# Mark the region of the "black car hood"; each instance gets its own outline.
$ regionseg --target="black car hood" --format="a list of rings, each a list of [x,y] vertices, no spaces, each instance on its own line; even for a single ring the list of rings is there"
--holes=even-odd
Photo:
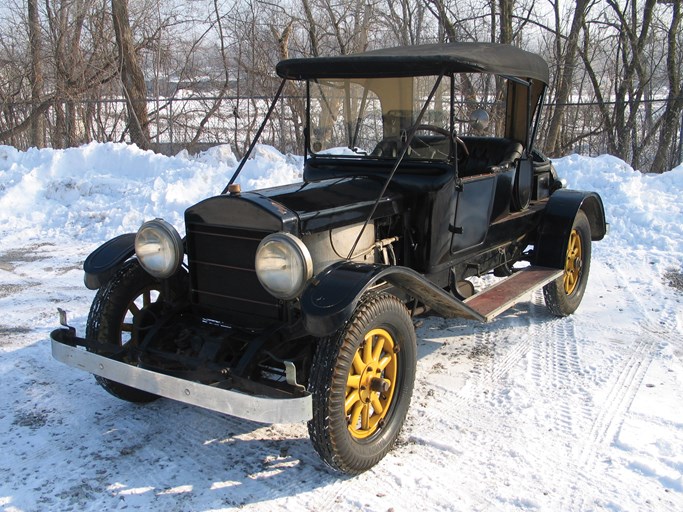
[[[384,185],[384,180],[377,177],[346,177],[294,184],[231,195],[226,194],[209,198],[187,209],[185,213],[186,225],[203,224],[267,232],[284,231],[297,235],[308,232],[314,232],[366,221]],[[383,217],[400,212],[403,194],[390,186],[380,201],[373,218]]]
[[[301,232],[314,232],[365,221],[370,213],[384,185],[383,180],[372,177],[350,177],[352,178],[330,179],[313,182],[295,184],[252,192],[253,193],[283,206],[299,216]],[[400,192],[389,188],[380,201],[374,215],[375,219],[399,212],[402,196]]]

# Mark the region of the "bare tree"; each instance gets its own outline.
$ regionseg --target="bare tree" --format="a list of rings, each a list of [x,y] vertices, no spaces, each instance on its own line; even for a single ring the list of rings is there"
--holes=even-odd
[[[514,0],[498,0],[500,21],[500,29],[499,42],[503,44],[512,44],[513,40],[513,16]]]
[[[148,149],[150,142],[146,99],[147,93],[144,77],[138,59],[131,29],[130,24],[127,0],[111,0],[114,29],[118,48],[118,56],[119,70],[128,110],[128,121],[131,140],[143,149]]]
[[[350,0],[346,2],[334,2],[330,0],[301,0],[306,18],[301,21],[310,38],[310,45],[314,56],[328,54],[347,54],[367,50],[370,37],[370,31],[375,15],[375,4],[364,0]]]
[[[428,23],[426,23],[425,16],[426,7],[422,0],[401,0],[386,2],[386,9],[379,9],[380,16],[395,38],[395,44],[404,46],[420,44],[429,39]]]
[[[81,38],[85,21],[85,6],[83,0],[77,0],[73,3],[65,2],[46,2],[46,11],[53,55],[53,68],[56,99],[54,106],[55,116],[53,143],[54,147],[68,147],[76,144],[78,131],[76,107],[82,89],[85,84],[76,78],[83,66],[82,53],[80,52]]]
[[[638,154],[635,150],[638,145],[638,134],[637,129],[639,108],[643,105],[643,95],[650,77],[646,76],[644,63],[645,55],[644,50],[650,34],[656,0],[647,0],[641,11],[636,0],[631,2],[629,11],[625,11],[615,0],[606,0],[609,11],[603,13],[603,17],[596,20],[587,20],[583,27],[584,37],[580,55],[593,87],[601,116],[606,129],[609,152],[630,161],[635,155],[637,167]],[[613,63],[610,80],[606,83],[611,84],[612,90],[606,88],[604,81],[600,79],[596,64],[605,61]],[[594,36],[589,25],[593,25],[597,32],[611,30],[614,35],[601,40]],[[607,17],[611,11],[615,18]]]
[[[683,92],[681,68],[682,64],[681,46],[678,40],[680,36],[681,14],[681,0],[670,1],[673,10],[671,21],[667,35],[667,55],[666,64],[668,84],[668,92],[666,105],[657,149],[652,166],[653,172],[663,172],[676,165],[674,143],[677,123],[681,123],[680,131],[683,135],[683,119],[680,118],[683,111]]]
[[[569,32],[563,49],[562,43],[563,39],[560,34],[559,17],[559,2],[553,0],[551,3],[555,12],[556,26],[556,52],[557,65],[555,69],[556,90],[555,95],[555,107],[553,111],[546,137],[546,150],[552,157],[560,147],[560,136],[565,110],[565,104],[569,99],[572,89],[575,84],[574,78],[580,30],[584,23],[585,17],[592,2],[588,0],[577,0]]]
[[[455,42],[459,39],[454,22],[452,21],[455,17],[448,9],[444,0],[425,0],[426,8],[432,13],[438,24],[439,28],[439,32],[444,34],[445,41],[451,42]]]
[[[308,38],[310,46],[310,53],[312,57],[316,57],[320,56],[320,53],[318,37],[317,23],[313,15],[313,11],[309,0],[301,0],[305,16],[305,26],[308,34]]]
[[[199,149],[204,144],[232,140],[237,154],[258,125],[279,82],[272,69],[281,58],[354,53],[370,48],[444,41],[495,41],[541,51],[552,67],[547,98],[555,104],[538,135],[553,155],[571,149],[610,152],[643,169],[663,170],[676,164],[673,147],[682,139],[682,62],[681,0],[578,0],[572,7],[555,0],[543,4],[535,0],[352,0],[253,0],[177,3],[158,0],[29,0],[6,7],[7,19],[0,21],[0,141],[21,147],[49,145],[64,147],[90,140],[123,140],[128,137],[143,148],[154,142],[169,142]],[[284,90],[284,103],[273,112],[278,127],[264,133],[264,141],[287,151],[299,150],[303,137],[305,90],[295,83]],[[503,122],[497,106],[504,97],[502,83],[483,77],[457,77],[459,92],[467,110],[483,106],[491,112],[493,125]],[[591,101],[597,106],[571,105],[575,99]],[[554,24],[546,22],[548,4],[554,11]],[[147,95],[156,100],[155,108],[147,111]],[[144,78],[149,76],[149,94]]]
[[[218,1],[214,0],[213,4],[215,17],[215,24],[219,38],[220,56],[222,64],[223,74],[223,80],[217,95],[212,101],[211,105],[206,111],[201,120],[193,138],[188,145],[188,150],[191,150],[198,142],[211,118],[218,112],[223,101],[228,91],[229,85],[229,62],[228,53],[226,47],[226,35],[223,29],[222,18],[219,9]]]
[[[29,35],[31,59],[31,91],[32,109],[34,114],[40,103],[43,92],[43,81],[40,23],[37,0],[27,0],[28,15]],[[45,144],[44,119],[42,115],[37,115],[33,114],[31,117],[31,144],[41,149]]]

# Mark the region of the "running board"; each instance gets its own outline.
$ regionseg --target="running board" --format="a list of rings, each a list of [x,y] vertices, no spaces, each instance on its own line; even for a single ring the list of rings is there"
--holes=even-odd
[[[564,270],[531,265],[522,269],[511,276],[468,298],[464,302],[483,317],[487,323],[520,301],[529,294],[563,275]]]

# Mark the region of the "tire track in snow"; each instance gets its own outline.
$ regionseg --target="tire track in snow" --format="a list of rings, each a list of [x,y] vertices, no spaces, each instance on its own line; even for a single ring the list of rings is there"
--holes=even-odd
[[[591,474],[598,462],[598,457],[601,451],[613,442],[636,395],[641,386],[648,368],[654,357],[653,349],[657,343],[657,339],[649,336],[640,339],[625,362],[613,373],[609,381],[607,393],[587,435],[580,437],[582,441],[577,447],[575,461],[576,480],[587,482],[591,479]],[[581,491],[567,493],[566,497],[570,499],[570,504],[559,508],[565,510],[584,510],[586,497]]]
[[[512,341],[511,347],[503,356],[500,360],[495,358],[495,354],[491,361],[490,382],[492,384],[497,382],[506,376],[512,368],[516,367],[519,362],[527,355],[532,347],[533,342],[535,338],[533,331],[536,329],[531,326],[535,325],[530,323],[528,332],[521,339]]]
[[[562,385],[566,386],[567,380],[571,378],[567,356],[567,344],[564,337],[573,330],[562,321],[553,321],[542,333],[529,357],[529,367],[532,379],[538,387],[546,391],[555,389]],[[570,405],[568,399],[555,402],[553,409],[547,410],[550,422],[549,430],[561,432],[565,434],[571,434],[573,430],[573,424]]]
[[[543,397],[550,401],[548,409],[549,429],[559,435],[560,442],[564,441],[571,453],[575,453],[574,462],[561,471],[569,476],[568,482],[586,481],[590,478],[583,473],[593,468],[600,450],[616,433],[641,384],[653,355],[654,338],[641,338],[624,363],[609,377],[605,379],[608,389],[604,404],[596,413],[591,394],[585,387],[586,372],[582,365],[574,319],[539,318],[544,307],[542,295],[536,294],[527,322],[520,324],[519,320],[494,330],[488,329],[474,333],[474,347],[487,347],[481,351],[483,355],[489,354],[485,362],[475,365],[467,385],[457,390],[442,389],[441,397],[423,396],[423,418],[433,425],[425,432],[413,432],[408,440],[441,452],[453,452],[452,443],[439,443],[439,425],[446,425],[445,418],[466,430],[477,427],[478,418],[489,413],[495,417],[510,404],[500,384],[526,357],[528,373]],[[573,504],[559,509],[581,509],[577,487],[568,484],[566,489],[559,491],[560,501]],[[486,425],[490,436],[506,433],[500,425]],[[495,506],[497,502],[490,497],[480,495],[479,500],[484,506]],[[478,401],[483,413],[471,415],[473,401]],[[419,471],[429,471],[431,467],[426,463]],[[487,393],[492,391],[497,395],[497,402]]]
[[[479,428],[472,422],[477,419],[471,415],[472,404],[488,400],[486,395],[497,378],[501,378],[524,354],[519,346],[513,355],[505,351],[501,365],[494,365],[491,361],[498,349],[501,332],[486,325],[472,324],[472,329],[465,334],[450,331],[449,324],[453,325],[460,320],[445,320],[437,337],[446,339],[439,351],[436,363],[418,364],[418,371],[414,395],[399,445],[391,454],[408,462],[415,473],[425,476],[430,495],[445,508],[453,507],[452,482],[444,468],[451,464],[459,464],[465,448],[459,450],[457,439]],[[495,505],[490,496],[470,496],[470,502],[478,501],[478,509],[489,509]],[[407,508],[420,508],[420,503],[403,504]],[[413,451],[419,451],[421,456],[412,456]],[[425,333],[417,333],[421,338]]]
[[[648,368],[653,358],[653,349],[658,339],[647,336],[639,340],[628,358],[618,371],[613,374],[604,402],[605,406],[601,408],[594,422],[588,435],[588,442],[584,443],[580,452],[578,461],[581,466],[587,466],[594,462],[596,452],[608,441],[612,439],[623,420],[624,415],[633,401]]]
[[[627,300],[636,304],[638,310],[647,320],[639,325],[645,333],[635,333],[637,339],[627,358],[616,371],[612,374],[606,397],[604,402],[606,406],[600,411],[594,422],[589,435],[589,443],[585,445],[581,452],[579,461],[581,465],[588,465],[594,457],[596,449],[612,438],[623,421],[623,416],[633,401],[648,368],[653,359],[655,346],[659,343],[659,339],[654,334],[661,336],[663,329],[652,324],[650,305],[644,304],[642,299],[629,284],[628,277],[622,274],[617,267],[615,272],[621,289],[627,291]],[[663,324],[667,323],[669,315],[663,315],[659,321]]]
[[[473,373],[481,378],[473,383],[472,391],[481,391],[492,387],[501,380],[526,357],[533,348],[539,328],[536,311],[528,311],[522,319],[507,320],[503,317],[497,320],[500,324],[492,329],[490,324],[483,325],[482,330],[476,333],[475,351],[484,356],[483,364],[476,365]]]
[[[411,415],[419,415],[407,424],[407,442],[420,445],[420,449],[435,451],[434,457],[421,457],[414,462],[420,474],[431,474],[430,479],[440,481],[441,472],[434,460],[459,460],[463,453],[457,449],[457,437],[482,429],[482,416],[502,417],[509,406],[506,386],[499,385],[526,358],[536,351],[539,339],[552,339],[556,323],[547,318],[538,318],[545,314],[545,306],[530,306],[531,310],[518,317],[501,317],[492,325],[485,325],[464,338],[463,343],[472,345],[470,358],[474,358],[474,365],[468,374],[466,384],[457,390],[431,382],[425,377],[419,381],[432,390],[417,395],[413,400],[421,402],[420,408]],[[488,437],[504,439],[506,431],[504,422],[483,420]],[[493,495],[482,494],[468,497],[477,503],[479,509],[491,509],[500,505]],[[501,440],[500,445],[486,447],[488,452],[495,453],[506,451],[505,443]],[[451,485],[445,478],[442,483],[445,490]],[[578,365],[578,355],[573,355],[573,364]],[[449,496],[444,494],[443,498],[447,504]],[[473,408],[484,412],[473,412]],[[447,442],[440,441],[446,436]],[[433,392],[436,387],[439,393]],[[454,424],[458,430],[454,432]],[[539,302],[543,303],[542,295]]]
[[[529,370],[532,380],[539,388],[539,392],[547,396],[552,401],[548,411],[551,429],[572,438],[580,431],[582,426],[591,423],[590,395],[585,389],[581,381],[585,372],[581,362],[575,325],[571,318],[554,318],[536,326],[535,330],[536,342],[529,354]]]
[[[418,380],[420,384],[438,388],[449,396],[434,397],[434,393],[425,393],[415,396],[414,399],[429,402],[440,400],[437,417],[429,419],[438,422],[440,417],[460,417],[463,405],[471,403],[472,399],[479,398],[507,376],[532,350],[537,339],[542,336],[548,336],[548,321],[539,321],[535,312],[531,312],[531,319],[526,316],[509,321],[501,318],[498,326],[484,325],[472,334],[465,336],[464,343],[473,344],[468,357],[475,362],[468,375],[467,384],[456,390],[434,383],[423,377]],[[428,417],[434,408],[424,405],[423,409]],[[453,347],[457,342],[456,334],[456,343],[446,344],[446,347]],[[421,387],[415,386],[418,392]]]
[[[617,288],[626,291],[625,298],[628,302],[635,303],[635,309],[648,320],[639,324],[644,332],[626,332],[635,339],[625,357],[622,357],[607,381],[606,393],[593,419],[588,434],[580,436],[581,442],[575,449],[574,468],[576,475],[575,482],[588,483],[597,464],[600,452],[613,443],[629,409],[636,396],[655,354],[655,350],[660,341],[653,333],[661,333],[662,329],[651,324],[651,313],[633,287],[629,285],[628,278],[620,272],[618,268],[608,265],[613,271],[619,284]],[[587,496],[574,485],[565,495],[564,503],[559,508],[563,510],[583,510],[591,507],[595,504],[586,504]],[[666,322],[666,314],[659,323]]]

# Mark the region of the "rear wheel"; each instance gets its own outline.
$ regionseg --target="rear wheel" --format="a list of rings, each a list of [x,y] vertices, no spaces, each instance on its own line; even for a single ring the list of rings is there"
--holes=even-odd
[[[543,288],[545,301],[550,312],[557,316],[566,316],[571,314],[578,308],[585,291],[590,268],[591,250],[591,234],[589,222],[584,212],[580,210],[576,216],[569,236],[565,258],[564,274]]]
[[[136,345],[141,341],[136,338],[143,310],[161,302],[160,285],[158,281],[142,269],[137,260],[131,260],[120,268],[106,285],[99,289],[94,300],[87,320],[86,337],[105,343],[119,346]],[[111,380],[100,376],[95,376],[98,383],[108,392],[116,397],[131,402],[144,403],[154,401],[158,396]]]
[[[312,365],[310,385],[313,396],[313,418],[309,423],[309,434],[316,450],[324,461],[334,469],[350,474],[357,474],[371,468],[387,454],[398,436],[408,410],[414,382],[416,359],[416,344],[414,327],[409,313],[401,301],[392,295],[383,294],[369,297],[359,305],[349,323],[334,336],[320,340]]]

